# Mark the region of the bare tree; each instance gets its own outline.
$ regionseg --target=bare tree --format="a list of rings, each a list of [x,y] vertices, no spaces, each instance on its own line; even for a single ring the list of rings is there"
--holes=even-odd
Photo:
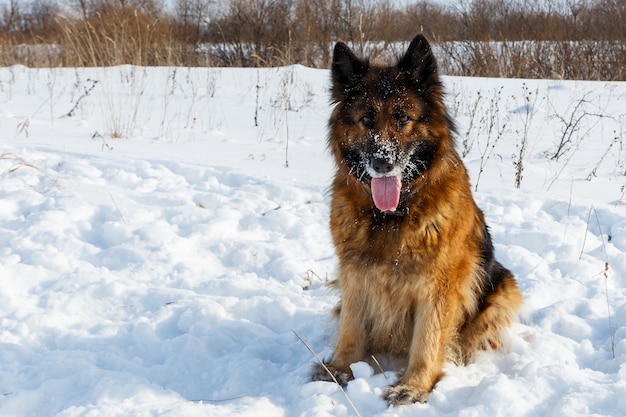
[[[17,0],[10,0],[8,7],[6,5],[2,13],[3,29],[10,33],[18,29],[17,27],[20,14],[20,9]]]
[[[210,21],[210,6],[215,2],[212,0],[176,0],[174,7],[175,17],[177,22],[183,29],[186,38],[195,43],[200,40]]]

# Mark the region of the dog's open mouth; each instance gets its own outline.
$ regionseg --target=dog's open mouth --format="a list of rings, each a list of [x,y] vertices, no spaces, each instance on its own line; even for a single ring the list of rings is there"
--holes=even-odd
[[[401,186],[401,175],[392,175],[390,176],[374,177],[371,181],[371,188],[373,200],[376,207],[381,211],[395,211],[399,205]]]
[[[353,148],[346,155],[345,160],[350,168],[350,172],[360,181],[371,186],[371,194],[373,202],[377,209],[384,213],[404,216],[405,212],[401,207],[402,184],[406,186],[427,170],[435,155],[435,148],[426,141],[416,141],[406,146],[406,150],[401,150],[397,147],[389,146],[372,150]]]
[[[371,192],[374,204],[382,212],[395,212],[399,206],[403,174],[410,162],[410,153],[402,152],[397,146],[389,144],[378,144],[375,150],[368,159],[363,158],[368,161],[366,169],[371,178]]]

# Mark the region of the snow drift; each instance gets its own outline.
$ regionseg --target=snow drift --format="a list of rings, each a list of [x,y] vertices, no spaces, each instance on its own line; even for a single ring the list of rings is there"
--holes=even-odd
[[[329,314],[337,298],[324,284],[334,277],[336,264],[328,230],[328,186],[334,168],[324,146],[328,113],[327,71],[294,66],[274,69],[159,68],[29,69],[20,66],[0,70],[0,416],[343,416],[356,415],[335,384],[308,381],[312,357],[291,331],[296,330],[322,358],[330,355],[336,327]],[[483,354],[467,367],[449,366],[428,403],[390,409],[379,395],[396,377],[357,363],[347,393],[362,416],[596,415],[622,417],[626,404],[626,219],[624,130],[626,83],[609,83],[486,79],[444,77],[448,105],[459,127],[458,145],[470,170],[477,200],[490,225],[498,259],[515,273],[526,300],[523,319],[510,330],[505,351]]]

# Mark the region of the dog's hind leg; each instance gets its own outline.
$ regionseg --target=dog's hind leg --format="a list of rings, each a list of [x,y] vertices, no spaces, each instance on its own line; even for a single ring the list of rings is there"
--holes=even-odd
[[[479,307],[478,313],[473,317],[467,320],[459,332],[458,342],[462,356],[461,360],[465,363],[471,360],[478,349],[497,349],[502,345],[501,334],[504,328],[510,326],[511,322],[516,318],[518,310],[522,303],[522,295],[511,272],[506,269],[496,262],[489,284],[489,288],[485,288],[486,294]]]

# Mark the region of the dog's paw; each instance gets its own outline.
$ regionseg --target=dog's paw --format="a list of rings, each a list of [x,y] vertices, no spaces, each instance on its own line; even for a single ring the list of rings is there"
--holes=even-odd
[[[395,406],[412,404],[418,402],[425,403],[430,395],[430,392],[407,385],[400,385],[388,387],[383,394],[383,398],[387,400],[391,405]]]
[[[353,379],[352,375],[346,372],[337,369],[327,364],[326,363],[326,368],[319,363],[314,365],[312,371],[311,375],[313,381],[322,381],[335,382],[333,376],[342,387],[346,387],[349,381]]]

